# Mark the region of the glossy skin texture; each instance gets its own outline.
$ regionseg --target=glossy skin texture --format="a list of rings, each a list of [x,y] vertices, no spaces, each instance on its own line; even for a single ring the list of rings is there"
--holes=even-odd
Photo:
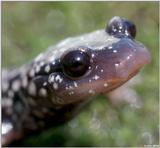
[[[144,46],[134,40],[136,33],[134,24],[122,18],[114,17],[109,23],[108,28],[106,30],[100,30],[77,37],[67,39],[54,46],[51,46],[46,53],[41,54],[30,63],[18,69],[2,72],[2,143],[6,145],[27,135],[51,127],[56,126],[67,121],[75,116],[83,106],[89,102],[92,97],[100,93],[106,93],[120,86],[132,77],[146,64],[150,61],[150,54]]]

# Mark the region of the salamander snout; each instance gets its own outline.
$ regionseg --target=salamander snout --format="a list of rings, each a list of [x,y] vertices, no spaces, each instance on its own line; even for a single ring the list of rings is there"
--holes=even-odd
[[[116,16],[112,18],[109,22],[106,28],[106,32],[109,34],[119,38],[124,37],[128,37],[135,38],[136,34],[136,27],[134,23],[124,18],[121,18],[117,16]]]
[[[150,54],[148,50],[145,46],[138,42],[134,40],[126,38],[122,38],[118,43],[113,46],[114,50],[112,50],[117,52],[109,55],[112,57],[112,62],[114,63],[116,71],[116,75],[121,79],[129,79],[133,76],[145,65],[149,63],[151,59]]]

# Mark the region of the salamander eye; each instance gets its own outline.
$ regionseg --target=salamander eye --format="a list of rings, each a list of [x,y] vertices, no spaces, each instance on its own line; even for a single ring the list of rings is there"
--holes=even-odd
[[[136,27],[134,23],[124,18],[117,17],[113,17],[110,21],[106,29],[106,32],[117,37],[130,37],[135,38],[136,34]]]
[[[73,50],[75,51],[71,51],[64,56],[61,61],[62,61],[63,72],[68,76],[73,77],[78,77],[82,76],[88,71],[90,64],[90,57],[86,52],[79,50]]]

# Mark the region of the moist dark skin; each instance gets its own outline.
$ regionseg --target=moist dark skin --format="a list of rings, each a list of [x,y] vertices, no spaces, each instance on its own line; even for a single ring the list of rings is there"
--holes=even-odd
[[[108,24],[105,30],[99,30],[95,32],[78,37],[66,39],[42,54],[41,54],[30,63],[16,69],[2,72],[2,145],[8,145],[27,136],[44,130],[44,129],[56,126],[66,122],[74,117],[91,99],[94,96],[101,93],[106,93],[122,85],[135,75],[142,67],[150,61],[150,55],[146,48],[141,44],[135,41],[134,39],[136,35],[136,28],[133,23],[123,18],[118,17],[114,17]]]

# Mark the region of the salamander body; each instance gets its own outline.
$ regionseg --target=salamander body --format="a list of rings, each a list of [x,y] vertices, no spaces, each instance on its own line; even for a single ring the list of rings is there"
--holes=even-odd
[[[135,25],[131,22],[123,18],[115,17],[110,20],[106,29],[99,30],[80,36],[66,39],[54,46],[49,47],[47,51],[37,56],[32,62],[14,70],[6,70],[2,71],[2,144],[6,145],[25,136],[38,131],[42,131],[43,129],[59,125],[73,118],[87,102],[91,100],[93,96],[102,93],[106,93],[122,85],[131,78],[146,64],[150,61],[150,55],[147,49],[140,43],[134,40],[136,33]]]

